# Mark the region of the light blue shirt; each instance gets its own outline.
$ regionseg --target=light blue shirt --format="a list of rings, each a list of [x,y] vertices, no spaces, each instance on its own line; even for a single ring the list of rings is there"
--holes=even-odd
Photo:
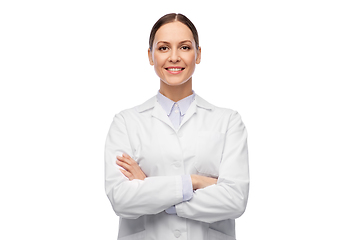
[[[195,93],[193,90],[191,95],[186,97],[182,99],[177,102],[175,102],[165,96],[158,91],[157,96],[157,100],[162,107],[173,124],[174,128],[178,129],[185,114],[191,104],[195,98]],[[191,179],[190,175],[182,175],[183,195],[183,201],[189,201],[193,196],[193,188]],[[176,214],[176,210],[175,205],[165,210],[169,214]]]
[[[175,102],[165,96],[158,91],[157,96],[157,100],[159,103],[163,108],[170,119],[174,127],[175,127],[177,130],[180,125],[183,118],[191,103],[194,101],[195,97],[195,92],[193,91],[192,90],[193,94],[182,99],[177,102]]]

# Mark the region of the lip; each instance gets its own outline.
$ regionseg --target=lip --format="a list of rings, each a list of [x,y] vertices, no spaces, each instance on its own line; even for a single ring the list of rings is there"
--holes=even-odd
[[[166,67],[165,70],[171,74],[178,74],[182,72],[185,68],[184,67],[176,66],[168,66],[170,67]],[[179,71],[171,71],[168,69],[173,69],[171,68],[182,69]]]

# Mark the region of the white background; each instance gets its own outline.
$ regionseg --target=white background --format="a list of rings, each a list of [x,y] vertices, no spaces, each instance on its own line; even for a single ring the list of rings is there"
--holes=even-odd
[[[159,80],[147,59],[148,38],[152,25],[165,13],[178,12],[188,16],[198,29],[202,51],[202,62],[198,65],[193,78],[193,90],[214,105],[235,109],[241,114],[249,134],[250,174],[251,179],[249,202],[245,214],[236,221],[237,238],[249,240],[268,239],[284,240],[309,239],[360,239],[359,225],[360,203],[359,183],[360,139],[359,88],[360,74],[360,10],[358,1],[337,0],[265,1],[97,1],[93,0],[31,1],[4,1],[0,2],[0,121],[1,139],[0,172],[1,196],[0,212],[1,224],[0,239],[116,239],[118,221],[105,194],[103,160],[105,139],[113,116],[121,110],[140,104],[157,93]]]

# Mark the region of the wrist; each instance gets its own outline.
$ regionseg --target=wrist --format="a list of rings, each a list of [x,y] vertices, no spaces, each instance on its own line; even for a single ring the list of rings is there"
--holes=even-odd
[[[198,180],[197,182],[198,178],[197,180],[197,175],[191,175],[191,179],[193,188],[193,190],[195,190],[199,187],[197,186],[198,184]]]

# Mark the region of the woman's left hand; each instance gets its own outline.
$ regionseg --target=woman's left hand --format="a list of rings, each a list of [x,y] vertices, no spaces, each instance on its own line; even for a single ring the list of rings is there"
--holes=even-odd
[[[146,176],[139,166],[135,160],[134,160],[128,155],[124,153],[123,156],[117,156],[117,162],[116,160],[117,165],[118,165],[124,168],[125,169],[121,169],[120,167],[120,171],[130,180],[137,179],[143,180],[147,177]]]

